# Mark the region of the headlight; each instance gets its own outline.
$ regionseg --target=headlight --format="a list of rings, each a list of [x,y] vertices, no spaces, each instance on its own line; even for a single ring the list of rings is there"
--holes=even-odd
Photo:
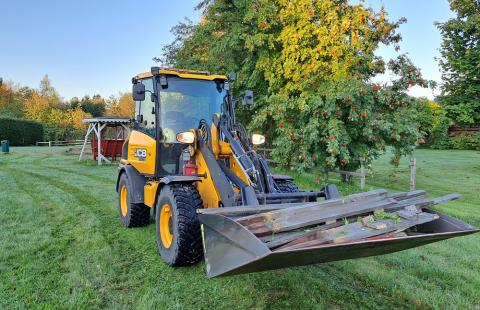
[[[265,141],[265,136],[258,134],[253,134],[252,137],[252,144],[256,145],[260,145],[264,143]]]
[[[195,139],[195,137],[194,133],[189,131],[190,132],[182,132],[177,134],[176,137],[177,141],[183,143],[190,144],[194,143]]]

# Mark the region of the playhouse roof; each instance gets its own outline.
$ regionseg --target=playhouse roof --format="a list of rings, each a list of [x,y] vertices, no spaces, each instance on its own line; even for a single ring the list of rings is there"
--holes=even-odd
[[[131,119],[127,117],[113,116],[107,116],[103,117],[89,118],[83,119],[83,122],[88,123],[99,123],[118,124],[129,124],[131,121]]]

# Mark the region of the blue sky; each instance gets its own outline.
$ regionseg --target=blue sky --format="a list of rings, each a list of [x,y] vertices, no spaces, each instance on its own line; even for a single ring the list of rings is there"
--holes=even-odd
[[[161,47],[173,40],[169,30],[179,21],[187,17],[193,20],[198,20],[199,13],[194,11],[194,7],[198,0],[156,0],[130,1],[124,0],[108,1],[88,0],[76,1],[50,0],[36,1],[16,0],[2,2],[0,14],[0,77],[31,87],[37,87],[43,75],[47,73],[61,96],[68,99],[74,96],[92,95],[98,93],[106,97],[131,88],[130,80],[136,73],[146,71],[154,64],[152,57],[161,55]],[[446,0],[366,0],[366,3],[378,9],[383,3],[393,20],[405,16],[409,21],[400,28],[403,37],[402,52],[407,52],[417,66],[421,68],[426,78],[440,81],[440,74],[434,57],[438,55],[441,39],[433,22],[446,20],[452,16]],[[377,53],[387,58],[395,55],[393,48],[380,48]],[[431,91],[422,91],[413,89],[412,94],[432,97]]]

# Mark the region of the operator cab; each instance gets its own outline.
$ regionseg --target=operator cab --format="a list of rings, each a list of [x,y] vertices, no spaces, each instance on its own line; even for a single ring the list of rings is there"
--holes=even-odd
[[[135,102],[135,110],[136,120],[134,124],[135,129],[151,137],[157,141],[157,162],[155,175],[159,176],[181,174],[182,166],[182,156],[188,154],[186,145],[177,141],[177,134],[198,128],[201,121],[211,127],[213,114],[222,113],[222,106],[228,95],[225,85],[227,80],[225,76],[209,74],[201,71],[167,70],[159,69],[154,67],[151,72],[140,74],[133,79],[133,95]]]

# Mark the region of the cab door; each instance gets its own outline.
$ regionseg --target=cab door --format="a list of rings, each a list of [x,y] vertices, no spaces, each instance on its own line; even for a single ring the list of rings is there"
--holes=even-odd
[[[146,92],[145,100],[135,102],[135,113],[137,121],[134,128],[129,137],[128,160],[140,173],[150,175],[155,175],[156,151],[156,116],[154,96],[150,96],[154,91],[153,82],[152,78],[146,78],[139,81],[144,84]]]

